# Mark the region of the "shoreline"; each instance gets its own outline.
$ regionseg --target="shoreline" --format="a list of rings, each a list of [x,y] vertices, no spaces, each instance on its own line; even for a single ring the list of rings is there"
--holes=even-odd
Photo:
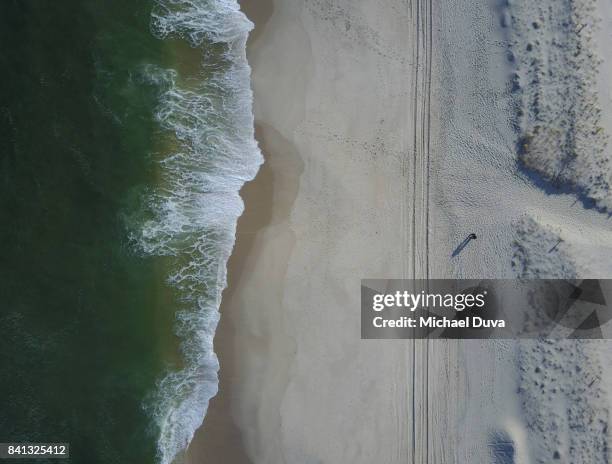
[[[236,295],[239,289],[242,274],[249,256],[253,249],[256,233],[271,223],[274,207],[272,199],[274,184],[274,168],[264,144],[263,129],[255,122],[255,136],[265,160],[254,179],[246,183],[239,192],[244,202],[244,211],[238,220],[236,230],[236,242],[227,264],[227,285],[223,293],[220,309],[221,315],[214,339],[214,349],[220,363],[218,393],[210,401],[203,424],[196,432],[187,450],[185,458],[186,464],[198,464],[204,461],[240,463],[251,463],[246,453],[241,433],[232,413],[232,392],[239,380],[236,356],[236,330],[233,316],[236,311]],[[261,33],[273,11],[273,0],[266,0],[257,4],[241,1],[241,9],[255,25],[249,36],[247,44],[247,57],[253,43]]]
[[[220,363],[219,380],[219,392],[211,401],[203,424],[197,432],[188,449],[186,463],[201,463],[204,456],[214,462],[228,461],[234,463],[251,463],[246,453],[233,404],[236,396],[241,394],[240,390],[245,378],[244,371],[238,353],[242,344],[259,351],[265,350],[265,341],[255,333],[250,333],[247,340],[238,340],[236,326],[240,322],[240,309],[249,304],[241,298],[241,287],[243,276],[251,271],[251,261],[261,253],[257,246],[257,235],[265,228],[282,221],[290,212],[290,200],[274,201],[275,189],[279,188],[284,195],[291,189],[290,185],[278,185],[287,184],[299,177],[300,165],[299,159],[295,157],[287,162],[274,156],[275,151],[266,150],[267,141],[275,135],[273,129],[256,125],[256,136],[265,159],[255,179],[247,183],[240,192],[245,204],[245,211],[238,221],[236,243],[232,254],[228,262],[228,284],[224,292],[221,307],[221,317],[215,336],[214,347]],[[279,247],[282,254],[289,254],[292,240],[287,240],[285,246]],[[283,171],[286,180],[276,181],[277,171]],[[275,282],[275,277],[270,277],[270,282]],[[261,288],[265,290],[265,283]],[[276,261],[283,263],[282,259]],[[282,268],[278,271],[282,274]]]

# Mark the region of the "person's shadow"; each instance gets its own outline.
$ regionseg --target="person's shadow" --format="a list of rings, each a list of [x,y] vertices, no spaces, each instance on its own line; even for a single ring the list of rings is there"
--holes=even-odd
[[[474,234],[470,234],[460,243],[452,253],[452,257],[455,257],[463,251],[463,250],[471,241],[476,239],[476,237]]]

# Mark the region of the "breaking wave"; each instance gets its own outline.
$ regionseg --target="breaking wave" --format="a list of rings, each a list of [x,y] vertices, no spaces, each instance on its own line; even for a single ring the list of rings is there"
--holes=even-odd
[[[255,141],[249,66],[246,59],[246,40],[253,25],[240,10],[236,0],[157,0],[151,16],[151,31],[159,39],[183,39],[202,52],[201,80],[185,79],[175,70],[151,65],[143,67],[142,78],[157,89],[159,101],[155,117],[168,142],[159,161],[159,187],[145,196],[149,218],[143,221],[134,238],[140,250],[147,255],[168,257],[172,263],[168,283],[176,289],[180,300],[177,316],[176,332],[180,337],[184,363],[181,370],[170,372],[159,382],[155,395],[146,402],[159,432],[157,447],[160,464],[170,464],[182,455],[203,421],[210,399],[217,393],[219,364],[213,349],[213,338],[218,323],[221,295],[226,283],[226,265],[234,244],[236,223],[244,207],[238,190],[255,176],[263,159]]]

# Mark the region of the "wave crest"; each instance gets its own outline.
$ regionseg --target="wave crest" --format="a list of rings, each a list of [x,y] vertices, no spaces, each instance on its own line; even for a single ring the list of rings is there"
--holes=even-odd
[[[235,0],[158,0],[152,15],[152,32],[159,38],[182,37],[193,46],[203,47],[202,80],[196,83],[191,80],[183,82],[177,71],[150,65],[144,67],[142,73],[147,84],[157,87],[159,102],[155,116],[160,128],[172,139],[159,162],[160,181],[157,190],[147,193],[146,201],[149,219],[142,222],[135,237],[139,249],[147,255],[171,257],[172,268],[166,281],[178,291],[180,303],[177,313],[176,333],[180,336],[184,365],[181,370],[170,372],[158,383],[157,392],[145,402],[159,430],[158,454],[161,464],[170,464],[183,454],[198,427],[202,424],[210,399],[217,393],[219,364],[213,349],[213,340],[218,321],[221,295],[226,283],[226,265],[234,244],[236,223],[244,207],[238,192],[245,182],[254,178],[263,159],[255,141],[249,66],[246,59],[246,39],[253,25],[240,11]],[[212,45],[223,43],[223,53],[212,55],[206,52]]]

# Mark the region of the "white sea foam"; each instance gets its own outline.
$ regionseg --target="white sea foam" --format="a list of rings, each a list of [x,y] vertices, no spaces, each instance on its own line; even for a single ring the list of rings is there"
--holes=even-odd
[[[252,29],[253,25],[240,10],[239,5],[236,0],[156,0],[157,6],[152,14],[152,29],[154,34],[162,38],[170,36],[178,36],[188,39],[192,45],[200,45],[205,40],[228,43],[241,40]]]
[[[159,89],[159,103],[156,118],[161,128],[175,139],[160,163],[160,187],[146,198],[152,218],[143,223],[136,238],[141,251],[150,255],[171,257],[174,267],[167,281],[178,290],[182,302],[177,314],[177,334],[181,337],[184,366],[182,370],[171,372],[159,382],[157,392],[147,403],[159,429],[158,452],[160,464],[169,464],[181,456],[204,419],[210,398],[217,393],[219,363],[213,349],[213,338],[219,318],[218,312],[222,291],[226,284],[226,264],[234,244],[236,222],[244,207],[238,192],[243,184],[254,177],[262,160],[254,135],[250,70],[246,58],[246,39],[253,25],[241,12],[236,0],[158,0],[152,14],[151,30],[159,39],[179,37],[189,41],[193,47],[202,47],[202,82],[183,85],[177,71],[147,65],[143,73],[148,81]],[[205,52],[212,43],[221,45],[224,51],[212,57]]]

